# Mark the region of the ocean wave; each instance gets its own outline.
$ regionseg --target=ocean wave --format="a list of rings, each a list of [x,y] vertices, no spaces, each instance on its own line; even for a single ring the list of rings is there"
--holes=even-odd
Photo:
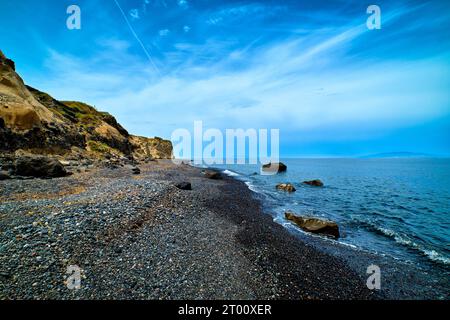
[[[222,172],[228,176],[233,177],[239,176],[241,175],[237,173],[230,170],[225,170]]]
[[[405,246],[418,251],[432,261],[448,265],[450,264],[450,258],[444,256],[436,251],[431,249],[427,249],[408,238],[408,237],[395,232],[395,231],[386,228],[378,227],[373,227],[382,234],[388,237],[394,239],[398,243]]]
[[[250,190],[256,193],[261,193],[250,181],[244,181],[244,182],[247,186],[249,189]]]

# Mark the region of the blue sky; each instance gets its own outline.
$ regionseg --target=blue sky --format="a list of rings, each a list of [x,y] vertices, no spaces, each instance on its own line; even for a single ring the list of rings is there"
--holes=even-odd
[[[27,83],[62,100],[80,100],[112,113],[130,132],[141,135],[169,137],[176,128],[192,129],[194,120],[202,120],[206,128],[279,128],[282,156],[347,156],[396,151],[406,151],[450,155],[450,4],[446,1],[312,1],[116,0],[60,0],[22,1],[0,0],[0,49],[16,62],[18,70]],[[66,8],[74,3],[81,8],[82,30],[67,30],[66,25]],[[379,5],[382,12],[382,30],[370,30],[366,27],[367,7],[371,4]]]

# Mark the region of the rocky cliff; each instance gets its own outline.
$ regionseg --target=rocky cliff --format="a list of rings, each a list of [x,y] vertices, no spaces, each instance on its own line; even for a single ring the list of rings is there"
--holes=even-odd
[[[31,87],[27,86],[15,70],[15,64],[0,51],[0,152],[8,154],[23,152],[38,154],[48,154],[71,157],[101,158],[122,157],[133,158],[137,160],[172,158],[172,142],[157,138],[147,138],[130,135],[116,120],[113,116],[105,112],[98,111],[93,107],[84,103],[72,101],[58,101],[47,94]]]

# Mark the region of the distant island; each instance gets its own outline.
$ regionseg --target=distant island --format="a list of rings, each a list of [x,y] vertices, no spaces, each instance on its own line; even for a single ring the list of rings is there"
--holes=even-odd
[[[367,155],[360,157],[365,159],[372,158],[422,158],[426,158],[437,157],[434,155],[424,153],[404,152],[390,152],[388,153],[380,153]]]

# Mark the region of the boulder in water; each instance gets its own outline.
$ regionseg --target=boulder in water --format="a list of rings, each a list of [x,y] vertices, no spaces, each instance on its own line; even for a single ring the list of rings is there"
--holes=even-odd
[[[272,163],[266,164],[262,166],[262,171],[267,172],[277,173],[286,172],[287,170],[287,166],[284,164],[280,162],[281,163]]]
[[[316,180],[306,181],[303,182],[303,184],[305,184],[316,187],[323,187],[324,185],[324,184],[321,180],[317,179]]]
[[[316,234],[319,234],[336,238],[336,239],[340,237],[339,227],[336,222],[321,219],[312,217],[305,217],[299,216],[292,212],[287,211],[285,214],[285,218],[293,222],[304,231]]]
[[[281,190],[289,192],[295,192],[296,190],[296,189],[292,184],[288,183],[281,183],[283,184],[278,184],[276,187],[277,190]]]

